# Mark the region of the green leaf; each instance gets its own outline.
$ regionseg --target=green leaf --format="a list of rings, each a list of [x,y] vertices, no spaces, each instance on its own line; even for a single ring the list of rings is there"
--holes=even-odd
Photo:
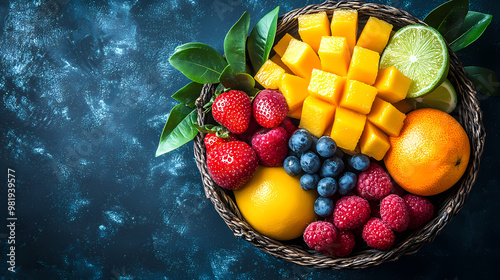
[[[492,15],[480,13],[480,12],[469,11],[463,23],[459,33],[459,37],[452,42],[450,46],[454,52],[464,48],[476,40],[481,36],[492,20]]]
[[[245,72],[246,64],[246,53],[245,49],[246,45],[246,41],[248,34],[250,22],[250,18],[249,14],[245,11],[241,17],[231,28],[226,35],[224,42],[224,50],[226,58],[229,64],[236,72],[240,73]]]
[[[173,98],[182,104],[186,106],[191,108],[195,108],[195,104],[196,100],[200,95],[203,85],[195,82],[191,82],[173,94],[172,97]]]
[[[156,157],[176,149],[190,141],[197,135],[198,131],[194,125],[197,120],[197,110],[187,107],[182,104],[177,104],[171,111],[164,127],[156,153]]]
[[[177,47],[174,54],[170,57],[169,62],[187,77],[193,81],[201,84],[208,83],[217,83],[220,75],[226,66],[227,63],[221,54],[210,46],[200,43],[187,43],[187,44]]]
[[[226,88],[228,88],[236,90],[240,90],[244,92],[248,92],[255,87],[255,82],[254,78],[250,75],[246,73],[236,73],[230,64],[224,70],[221,75],[219,79],[221,84]]]
[[[424,18],[424,22],[438,30],[443,37],[449,42],[451,42],[456,39],[459,35],[460,28],[466,16],[469,9],[469,0],[452,0],[442,4],[433,10]]]
[[[247,43],[247,48],[252,66],[254,72],[257,72],[263,64],[269,57],[270,52],[275,38],[276,32],[279,6],[272,11],[267,14],[255,25],[250,34]]]
[[[499,87],[500,85],[496,76],[495,72],[489,69],[481,67],[475,66],[468,66],[464,67],[471,81],[474,85],[477,91],[489,96],[497,96],[499,92]]]

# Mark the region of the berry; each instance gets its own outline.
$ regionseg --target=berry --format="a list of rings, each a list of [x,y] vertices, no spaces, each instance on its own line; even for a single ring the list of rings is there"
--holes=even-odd
[[[337,230],[333,224],[323,221],[317,221],[309,224],[304,231],[303,236],[304,240],[309,247],[320,252],[324,252],[331,248],[337,240],[338,236]]]
[[[302,171],[302,169],[300,165],[300,159],[295,156],[289,156],[287,157],[286,157],[283,163],[284,169],[287,174],[291,176],[295,176],[299,175]]]
[[[311,134],[312,142],[311,146],[309,150],[317,154],[318,154],[317,151],[316,147],[318,140],[318,138],[316,136],[312,135]]]
[[[363,227],[362,236],[363,239],[370,247],[378,249],[388,249],[393,245],[395,238],[394,232],[379,218],[374,217],[369,220]]]
[[[392,188],[392,184],[389,175],[385,172],[381,166],[376,163],[371,163],[368,169],[360,173],[358,177],[357,187],[357,191],[360,196],[368,200],[378,200],[388,195]]]
[[[284,119],[288,113],[289,108],[285,98],[279,90],[275,90],[265,89],[260,92],[254,99],[252,108],[253,110],[253,115],[258,124],[266,128],[270,128],[278,126]]]
[[[336,204],[335,208],[333,212],[333,218],[334,224],[337,228],[345,230],[352,229],[356,228],[364,224],[370,217],[370,206],[368,201],[358,196],[352,195],[354,196],[345,196],[339,199]]]
[[[311,147],[312,143],[312,136],[307,130],[303,129],[299,129],[294,132],[294,134],[290,137],[288,145],[290,149],[296,153],[298,154],[302,154],[304,153]]]
[[[344,257],[350,255],[355,245],[355,237],[353,233],[349,230],[337,230],[337,238],[335,242],[329,249],[325,251],[326,254],[331,256]]]
[[[208,152],[207,159],[207,163],[208,171],[214,182],[225,189],[232,190],[240,188],[251,178],[258,166],[258,159],[253,149],[246,143],[239,141],[233,141],[218,145]]]
[[[229,132],[229,137],[227,138],[218,137],[215,133],[209,133],[205,135],[204,139],[204,143],[206,147],[207,151],[209,151],[214,147],[217,145],[228,142],[237,140],[237,138],[234,134],[230,133]]]
[[[319,196],[316,200],[314,205],[314,209],[317,215],[318,215],[322,217],[326,217],[331,215],[334,209],[334,201],[329,198]]]
[[[339,193],[342,195],[346,195],[352,191],[355,187],[356,186],[357,178],[356,174],[355,174],[351,172],[346,172],[342,174],[338,181],[339,189]]]
[[[337,181],[334,179],[330,177],[325,177],[320,180],[317,185],[317,190],[319,195],[323,197],[329,197],[333,196],[336,192],[338,187]]]
[[[283,163],[283,161],[287,155],[288,150],[287,141],[287,133],[285,129],[281,127],[275,127],[270,129],[268,128],[262,128],[256,131],[252,137],[252,147],[255,151],[259,160],[259,163],[265,166],[281,166]]]
[[[301,168],[307,173],[316,173],[319,169],[321,166],[321,162],[319,157],[314,153],[310,151],[307,152],[301,156],[300,160]]]
[[[360,154],[356,154],[349,158],[348,163],[353,169],[360,172],[363,171],[367,170],[370,165],[370,161],[369,157],[363,154],[359,153]]]
[[[319,155],[325,158],[328,158],[333,157],[337,149],[337,145],[336,143],[331,137],[327,136],[322,136],[322,137],[318,139],[316,146],[316,150]]]
[[[261,128],[262,128],[255,120],[252,115],[250,120],[248,128],[242,133],[237,135],[238,139],[241,141],[245,142],[250,145],[251,145],[252,136],[253,136],[255,132]]]
[[[380,205],[380,215],[382,219],[387,225],[391,229],[397,232],[401,232],[407,229],[410,221],[410,215],[408,207],[403,199],[399,196],[394,194],[390,194],[381,200]]]
[[[403,196],[403,199],[406,203],[408,207],[410,215],[410,221],[408,227],[410,229],[415,229],[421,226],[429,221],[432,217],[434,212],[434,208],[433,204],[429,202],[428,198],[410,194],[406,194],[408,195]]]
[[[212,113],[215,120],[219,123],[227,128],[231,132],[238,134],[242,133],[248,129],[252,112],[252,104],[248,95],[241,91],[231,90],[232,91],[225,92],[218,96],[215,100],[212,107]]]
[[[297,128],[293,123],[289,117],[285,117],[282,122],[281,122],[279,126],[284,128],[287,132],[288,135],[287,140],[290,138],[297,129]]]
[[[301,187],[305,190],[311,190],[316,189],[317,186],[319,181],[320,181],[320,176],[317,174],[311,174],[307,173],[303,175],[302,175],[300,179],[300,183]]]
[[[343,172],[345,166],[343,161],[339,158],[337,157],[333,157],[325,160],[322,165],[320,171],[320,176],[325,177],[332,177],[332,178],[337,176],[341,173]]]

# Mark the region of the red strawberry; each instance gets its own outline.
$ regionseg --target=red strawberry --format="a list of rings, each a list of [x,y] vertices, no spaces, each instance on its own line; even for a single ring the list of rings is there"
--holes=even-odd
[[[282,127],[276,127],[272,128],[262,128],[256,131],[252,137],[251,144],[259,159],[259,163],[266,166],[282,166],[283,162],[287,155],[288,151],[288,141],[287,134],[286,130]]]
[[[214,133],[208,133],[204,138],[204,143],[206,147],[207,151],[209,151],[214,147],[217,145],[228,142],[237,140],[237,138],[234,134],[230,133],[228,138],[223,138],[219,137]]]
[[[232,142],[223,143],[214,147],[208,152],[207,159],[207,165],[209,173],[216,184],[226,189],[231,190],[237,189],[241,187],[251,178],[258,166],[258,159],[253,149],[246,143],[239,141],[230,141]]]
[[[237,136],[239,140],[251,145],[251,140],[253,135],[258,129],[262,128],[255,120],[252,116],[247,130],[243,133],[237,135]]]
[[[231,132],[238,134],[242,133],[248,128],[252,111],[252,106],[251,101],[248,95],[240,91],[233,90],[220,94],[214,101],[212,108],[212,113],[215,120],[219,123],[227,128]]]
[[[278,126],[281,123],[288,113],[289,108],[285,98],[282,93],[278,90],[271,90],[267,89],[261,91],[255,98],[253,102],[253,115],[258,124],[266,128],[270,128]]]

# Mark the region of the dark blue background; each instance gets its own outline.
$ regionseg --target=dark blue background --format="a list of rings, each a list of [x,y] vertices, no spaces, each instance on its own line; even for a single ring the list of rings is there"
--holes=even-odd
[[[251,14],[253,24],[267,12],[280,5],[280,14],[314,1],[247,1],[237,0],[115,1],[20,0],[0,3],[0,42],[1,172],[7,180],[7,168],[15,169],[17,182],[16,195],[16,273],[7,272],[7,237],[6,220],[7,184],[3,183],[0,194],[0,250],[0,279],[251,279],[363,279],[386,278],[444,279],[497,278],[500,271],[499,216],[499,145],[500,97],[480,96],[487,138],[478,178],[463,209],[433,242],[424,246],[418,253],[393,262],[362,270],[330,271],[311,269],[276,259],[232,234],[204,194],[200,176],[194,162],[192,143],[161,157],[154,157],[161,130],[175,101],[169,96],[187,83],[187,79],[167,63],[176,45],[193,41],[206,43],[221,51],[225,33],[245,10]],[[499,5],[492,1],[471,0],[471,10],[494,14],[493,22],[478,41],[457,54],[465,65],[477,65],[492,69],[499,75]],[[443,1],[390,1],[376,1],[406,10],[421,18]]]

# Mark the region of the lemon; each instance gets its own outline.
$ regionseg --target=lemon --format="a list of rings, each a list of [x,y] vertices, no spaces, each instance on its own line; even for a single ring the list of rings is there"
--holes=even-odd
[[[314,202],[318,196],[315,191],[306,191],[301,188],[298,176],[293,178],[287,174],[282,167],[271,167],[259,166],[251,179],[242,188],[233,191],[237,205],[242,215],[252,228],[266,236],[278,240],[290,240],[301,236],[308,224],[315,221],[317,217],[314,211]]]

